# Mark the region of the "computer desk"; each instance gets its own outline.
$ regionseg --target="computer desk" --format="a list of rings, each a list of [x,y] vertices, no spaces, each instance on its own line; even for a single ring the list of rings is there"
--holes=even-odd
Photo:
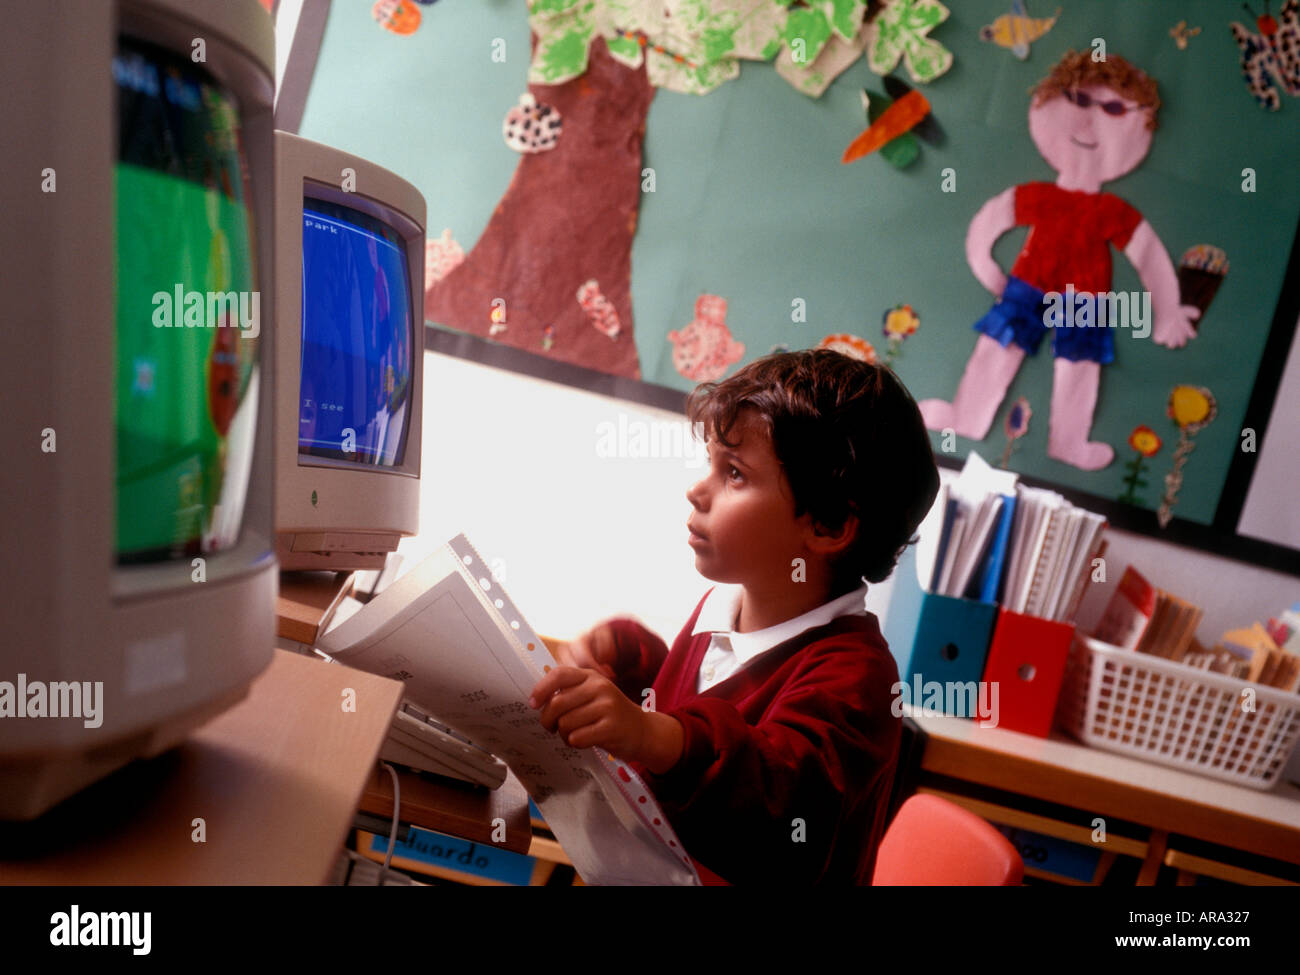
[[[492,844],[518,854],[528,854],[533,838],[526,791],[512,772],[500,788],[491,790],[447,778],[397,768],[400,791],[399,824],[431,830],[479,843]],[[284,648],[309,648],[341,599],[352,590],[353,576],[349,573],[282,573],[278,605],[278,636]],[[394,812],[392,776],[376,762],[369,771],[356,811],[375,820],[390,822]],[[305,661],[324,668],[360,672],[304,656]],[[504,822],[505,838],[495,824]],[[394,711],[388,712],[390,725]]]
[[[0,883],[32,885],[163,885],[322,884],[335,864],[402,693],[399,682],[275,650],[270,667],[254,680],[247,698],[194,732],[185,743],[157,758],[134,763],[71,798],[35,822],[0,825]],[[355,711],[341,708],[347,688],[355,693]]]
[[[1153,884],[1162,864],[1180,870],[1179,883],[1188,883],[1190,874],[1203,874],[1242,883],[1270,883],[1278,876],[1205,856],[1183,837],[1292,865],[1300,865],[1300,788],[1280,780],[1271,791],[1261,791],[1086,746],[1055,730],[1048,740],[999,728],[984,728],[969,719],[924,714],[907,705],[904,712],[926,732],[916,783],[921,790],[946,796],[992,820],[1082,843],[1092,842],[1095,817],[1124,824],[1109,832],[1106,852],[1141,857],[1138,885]],[[1079,818],[1042,815],[1017,807],[1019,795],[1080,812]],[[1129,823],[1146,829],[1149,835],[1124,835]],[[981,789],[998,790],[998,794],[982,793]]]

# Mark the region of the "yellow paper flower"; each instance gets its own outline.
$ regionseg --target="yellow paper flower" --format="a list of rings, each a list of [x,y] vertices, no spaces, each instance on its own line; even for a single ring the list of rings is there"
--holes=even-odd
[[[1149,427],[1145,425],[1138,425],[1131,433],[1128,441],[1131,446],[1145,457],[1150,457],[1159,451],[1162,445],[1161,438]]]
[[[888,337],[894,337],[905,338],[916,332],[920,323],[919,318],[909,304],[901,304],[887,311],[884,318],[884,334]]]
[[[1188,433],[1195,433],[1213,420],[1217,410],[1215,399],[1207,388],[1188,385],[1178,385],[1173,388],[1169,399],[1167,411],[1169,416],[1177,425]]]

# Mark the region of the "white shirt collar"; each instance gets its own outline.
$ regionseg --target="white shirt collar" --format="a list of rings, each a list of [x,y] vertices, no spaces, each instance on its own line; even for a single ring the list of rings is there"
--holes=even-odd
[[[812,628],[824,625],[841,616],[866,615],[865,600],[869,585],[864,583],[860,588],[836,598],[795,618],[761,630],[744,633],[734,632],[734,626],[744,588],[739,585],[717,585],[707,594],[692,632],[693,636],[707,632],[725,635],[734,653],[742,665],[768,650]]]

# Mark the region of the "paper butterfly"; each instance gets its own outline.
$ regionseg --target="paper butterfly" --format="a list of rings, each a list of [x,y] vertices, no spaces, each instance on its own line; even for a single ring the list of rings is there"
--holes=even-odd
[[[1266,0],[1265,13],[1257,18],[1258,35],[1253,33],[1236,21],[1229,24],[1233,36],[1241,51],[1241,67],[1250,92],[1262,106],[1274,111],[1279,109],[1280,101],[1275,81],[1291,96],[1300,96],[1300,0],[1285,0],[1280,10],[1280,21],[1268,14]]]

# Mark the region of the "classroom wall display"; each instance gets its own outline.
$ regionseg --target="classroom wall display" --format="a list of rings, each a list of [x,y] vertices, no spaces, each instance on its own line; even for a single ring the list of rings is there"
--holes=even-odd
[[[1297,249],[1300,101],[1289,96],[1294,47],[1270,49],[1289,37],[1297,0],[1255,18],[1213,0],[1180,4],[1176,18],[1156,0],[975,0],[946,6],[935,0],[502,0],[421,5],[419,29],[401,35],[378,24],[367,2],[334,0],[315,49],[300,134],[374,159],[419,184],[428,201],[431,275],[425,302],[431,347],[671,408],[702,378],[726,375],[774,349],[827,347],[891,364],[923,406],[939,462],[958,466],[971,449],[1130,528],[1300,574],[1300,553],[1236,531],[1265,428],[1292,435],[1269,416],[1300,309]]]

